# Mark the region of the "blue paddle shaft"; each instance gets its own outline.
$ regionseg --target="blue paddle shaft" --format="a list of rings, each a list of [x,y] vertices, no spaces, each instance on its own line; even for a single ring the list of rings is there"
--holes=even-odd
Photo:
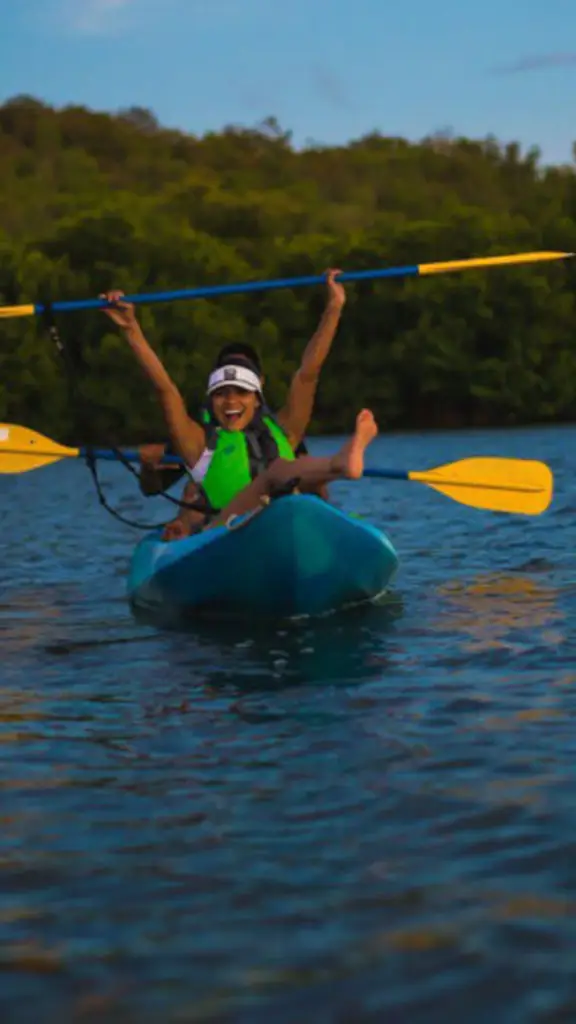
[[[153,303],[176,300],[213,297],[261,291],[317,285],[326,282],[326,275],[309,276],[201,287],[171,291],[124,296],[124,301],[136,304]],[[336,278],[341,282],[412,276],[419,276],[419,265],[410,265],[397,267],[359,271],[344,272]],[[55,301],[50,305],[53,312],[67,312],[83,310],[100,309],[110,305],[105,300],[97,298],[85,300]],[[42,314],[46,308],[44,304],[35,304],[35,314]]]
[[[369,468],[364,471],[364,477],[371,478],[378,478],[398,480],[408,480],[408,471],[376,468]],[[119,461],[118,456],[113,450],[105,449],[90,449],[91,455],[97,459],[107,461]],[[183,461],[178,455],[163,455],[161,463],[158,468],[160,469],[166,466],[183,466]],[[141,456],[137,450],[122,450],[122,454],[125,459],[131,463],[141,463]],[[88,449],[80,448],[80,455],[86,456]]]
[[[108,461],[121,461],[115,451],[104,448],[97,448],[81,447],[79,450],[79,456],[84,457],[88,454],[99,460]],[[183,459],[176,455],[163,455],[161,464],[158,468],[168,465],[184,467]],[[137,464],[142,462],[140,454],[137,450],[128,450],[120,449],[124,460]]]
[[[378,478],[396,480],[409,480],[409,472],[402,470],[383,469],[377,468],[369,468],[364,470],[363,476],[369,478]]]

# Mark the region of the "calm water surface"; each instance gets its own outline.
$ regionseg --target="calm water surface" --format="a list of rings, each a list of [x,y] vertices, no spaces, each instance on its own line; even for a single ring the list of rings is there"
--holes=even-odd
[[[84,466],[69,463],[0,482],[0,1019],[12,1022],[92,1021],[377,1022],[555,1022],[576,1020],[576,428],[384,437],[371,449],[371,464],[422,469],[471,454],[496,454],[544,458],[557,475],[553,509],[537,520],[491,515],[463,507],[419,485],[371,481],[334,487],[334,500],[386,527],[402,558],[393,593],[381,606],[322,621],[272,630],[203,628],[189,633],[161,632],[133,620],[125,600],[125,575],[136,534],[100,510]],[[167,518],[164,502],[142,502],[125,472],[113,465],[102,470],[111,496],[127,515]]]

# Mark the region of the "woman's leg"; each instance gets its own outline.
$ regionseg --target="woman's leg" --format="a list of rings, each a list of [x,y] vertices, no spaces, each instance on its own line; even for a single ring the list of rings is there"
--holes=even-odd
[[[364,464],[364,452],[369,443],[376,437],[378,430],[372,413],[368,410],[363,410],[357,415],[355,432],[340,451],[329,457],[302,456],[293,461],[278,459],[245,488],[211,522],[208,528],[225,524],[231,516],[241,515],[258,507],[262,498],[268,496],[278,487],[287,484],[294,478],[302,488],[320,486],[339,479],[358,479],[362,476]]]

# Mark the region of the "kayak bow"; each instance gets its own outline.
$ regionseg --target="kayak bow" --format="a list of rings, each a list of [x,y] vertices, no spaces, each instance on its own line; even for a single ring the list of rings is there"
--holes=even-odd
[[[275,500],[261,510],[233,520],[228,526],[217,527],[183,539],[163,542],[159,530],[148,534],[136,547],[129,572],[128,591],[132,609],[156,613],[169,620],[179,620],[184,617],[253,618],[279,619],[289,617],[322,615],[348,606],[373,600],[387,589],[398,567],[398,555],[385,533],[370,524],[350,517],[316,496],[308,495],[290,495]]]

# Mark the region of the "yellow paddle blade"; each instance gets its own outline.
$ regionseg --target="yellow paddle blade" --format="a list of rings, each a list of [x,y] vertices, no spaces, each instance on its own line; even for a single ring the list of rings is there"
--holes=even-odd
[[[7,318],[30,316],[34,315],[36,310],[34,304],[25,304],[27,305],[13,306],[8,306],[0,307],[0,319]]]
[[[409,479],[421,482],[459,502],[476,508],[502,512],[530,515],[539,515],[547,509],[552,499],[553,489],[553,477],[548,465],[537,461],[495,457],[474,457],[423,472],[409,472]]]
[[[12,474],[23,473],[52,463],[64,457],[77,457],[80,453],[78,448],[70,448],[60,445],[38,433],[25,427],[8,424],[0,424],[0,474]]]
[[[536,251],[536,252],[460,260],[422,264],[418,266],[419,275],[423,276],[453,271],[508,265],[564,259],[574,257],[573,253],[557,251]]]

